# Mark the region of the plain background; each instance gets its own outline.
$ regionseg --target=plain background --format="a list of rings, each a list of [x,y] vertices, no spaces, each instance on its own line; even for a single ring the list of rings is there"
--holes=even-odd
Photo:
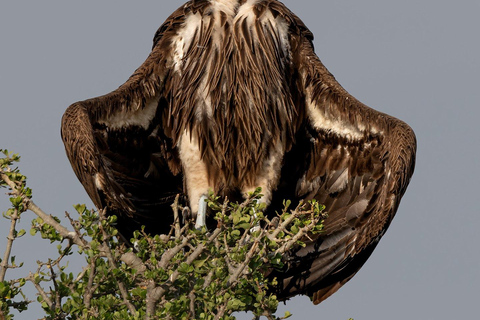
[[[387,0],[341,1],[284,0],[285,4],[302,19],[315,35],[316,52],[327,67],[350,93],[369,106],[402,119],[414,128],[418,141],[417,166],[411,183],[390,228],[367,263],[351,281],[321,305],[313,306],[307,297],[295,297],[280,309],[292,311],[294,319],[362,320],[449,319],[473,319],[479,317],[480,260],[478,243],[480,174],[479,146],[480,56],[480,1],[415,0],[393,1]],[[96,1],[3,1],[0,10],[0,146],[21,153],[21,168],[34,192],[34,201],[46,211],[63,218],[65,209],[73,213],[72,205],[78,203],[92,204],[75,176],[65,155],[60,136],[60,119],[67,106],[74,102],[107,93],[122,84],[144,60],[150,51],[154,33],[161,24],[183,1],[140,1],[110,0]],[[35,260],[54,256],[56,249],[38,236],[34,238],[28,234],[14,243],[18,261],[25,261],[25,268],[7,272],[7,277],[21,276],[35,270]],[[2,219],[0,225],[0,252],[2,256],[9,222]],[[18,315],[17,319],[41,318],[38,308]],[[1,212],[10,206],[4,189],[0,198]],[[23,215],[21,226],[28,230],[33,213]],[[77,271],[85,262],[79,258],[71,260],[70,267]],[[35,299],[34,290],[28,287],[29,299]],[[241,314],[238,319],[251,319],[251,315]]]

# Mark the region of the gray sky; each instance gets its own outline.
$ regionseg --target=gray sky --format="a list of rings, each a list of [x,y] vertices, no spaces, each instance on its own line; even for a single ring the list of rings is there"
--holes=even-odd
[[[284,0],[285,4],[302,19],[315,35],[316,52],[327,67],[350,93],[369,106],[402,119],[414,128],[418,141],[417,168],[394,221],[372,256],[358,274],[338,292],[316,307],[305,296],[293,299],[280,309],[292,311],[294,319],[360,320],[449,319],[473,319],[479,316],[480,261],[477,232],[480,221],[480,206],[477,202],[480,185],[479,120],[480,83],[479,0],[414,0],[394,1],[384,0],[338,1]],[[0,11],[0,148],[7,148],[22,154],[21,168],[34,192],[34,199],[44,210],[62,217],[65,210],[73,211],[71,205],[77,203],[92,204],[75,176],[65,155],[60,137],[60,119],[65,109],[73,102],[107,93],[122,84],[145,59],[150,50],[154,33],[161,24],[184,1],[98,1],[3,1]],[[53,255],[56,250],[46,241],[27,235],[14,246],[18,261],[26,261],[26,268],[6,275],[19,276],[35,268],[35,261]],[[0,251],[2,255],[8,226],[5,219],[0,225]],[[39,315],[34,310],[19,315],[16,319],[32,319]],[[0,208],[3,212],[9,205],[8,197],[0,196]],[[31,216],[25,215],[21,225],[28,230]],[[74,259],[71,264],[75,268],[84,261]],[[30,299],[36,299],[30,289]]]

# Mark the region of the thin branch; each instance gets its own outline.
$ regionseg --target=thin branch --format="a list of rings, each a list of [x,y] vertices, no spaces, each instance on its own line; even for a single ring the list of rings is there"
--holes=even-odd
[[[137,274],[143,274],[147,269],[146,265],[143,262],[138,256],[134,253],[130,251],[130,252],[125,253],[120,256],[120,260],[126,264],[128,266],[133,269],[137,271]]]
[[[74,220],[67,211],[65,211],[65,215],[69,221],[71,225],[74,229],[76,233],[79,238],[83,239],[83,237],[81,233],[80,234],[79,222]]]
[[[201,243],[196,249],[188,258],[186,261],[186,263],[190,265],[194,260],[198,258],[198,257],[203,251],[206,245],[207,244],[209,244],[216,239],[221,232],[222,231],[224,231],[220,228],[216,228],[212,234],[211,234],[206,242],[206,243]]]
[[[18,209],[15,209],[14,213],[10,216],[11,223],[9,233],[7,237],[7,245],[2,262],[0,265],[0,282],[4,281],[6,272],[9,267],[8,262],[10,258],[11,250],[12,250],[13,242],[15,239],[15,230],[17,221],[19,218]],[[3,180],[3,175],[2,178]]]
[[[56,294],[55,295],[55,300],[53,308],[54,310],[57,307],[61,308],[61,297],[58,288],[58,284],[56,280],[56,274],[54,270],[54,265],[56,264],[52,264],[50,258],[48,264],[47,262],[47,267],[50,271],[51,276],[51,280],[53,283],[55,290]]]
[[[78,236],[76,232],[71,232],[55,220],[53,216],[46,213],[41,209],[29,198],[24,195],[18,188],[20,187],[5,174],[2,172],[0,172],[0,176],[2,180],[6,182],[7,184],[12,190],[15,195],[22,197],[26,208],[34,213],[49,225],[53,227],[61,236],[65,238],[70,239],[76,244],[84,248],[87,245],[85,241]]]
[[[224,234],[224,240],[225,252],[225,261],[227,265],[228,271],[229,269],[229,274],[231,274],[235,272],[235,269],[233,265],[233,261],[230,258],[231,251],[229,249],[226,238],[226,234]],[[218,239],[215,239],[216,243],[218,242]],[[216,247],[220,247],[218,243]]]
[[[159,263],[158,262],[158,267],[161,268],[166,269],[172,258],[185,247],[188,246],[189,242],[193,237],[194,236],[190,235],[184,237],[181,243],[170,249],[169,249],[163,254],[161,259]]]
[[[83,267],[81,272],[78,275],[75,280],[75,282],[79,282],[83,277],[88,270],[89,268],[90,267],[86,266],[84,267]]]
[[[222,306],[220,308],[215,316],[214,320],[219,320],[225,313],[227,305],[227,302],[224,302]]]
[[[179,209],[178,204],[180,194],[177,194],[175,198],[173,205],[172,203],[172,208],[174,213],[174,217],[175,233],[175,237],[178,238],[179,238],[181,233],[180,220],[178,210]]]
[[[104,238],[103,241],[103,250],[107,257],[111,270],[117,269],[116,263],[110,248],[107,243],[108,239],[110,238],[100,222],[99,226],[102,232]],[[132,314],[136,313],[135,307],[131,304],[129,295],[124,283],[116,277],[115,278],[116,281],[124,302],[127,307]],[[99,212],[101,220],[105,220],[105,215],[103,209]]]
[[[16,190],[18,186],[17,185],[17,184],[10,179],[3,171],[2,169],[0,172],[0,176],[1,180],[3,180],[12,190]]]
[[[233,285],[238,279],[243,272],[246,267],[250,262],[253,256],[257,251],[259,240],[260,239],[262,238],[264,234],[264,230],[262,229],[261,233],[255,240],[245,258],[244,262],[239,266],[238,266],[233,274],[231,274],[228,280],[229,285]]]
[[[302,228],[300,228],[298,232],[291,238],[279,248],[275,251],[275,254],[280,253],[284,253],[291,249],[292,246],[296,245],[299,240],[304,237],[308,237],[308,232],[311,231],[312,227],[313,226],[317,224],[317,222],[322,218],[320,217],[313,219],[312,223]]]
[[[297,207],[287,219],[280,224],[280,225],[271,235],[271,236],[274,240],[281,231],[285,231],[287,227],[298,215],[298,211],[303,205],[301,202]]]
[[[207,288],[211,283],[213,279],[214,271],[216,269],[211,269],[213,270],[210,270],[206,277],[203,285],[203,289]]]
[[[166,287],[174,283],[178,277],[180,271],[176,270],[171,274],[168,281],[161,287],[155,287],[155,283],[152,281],[150,281],[147,287],[147,297],[146,301],[147,307],[146,319],[150,319],[154,314],[155,306],[159,299],[163,297],[167,290]],[[189,256],[186,261],[188,265],[192,264],[194,260],[198,258],[203,251],[206,245],[210,243],[216,239],[223,229],[221,228],[216,228],[205,243],[201,243]],[[186,236],[180,245],[183,245],[183,243],[187,237]],[[163,261],[163,255],[162,258]]]
[[[94,283],[95,274],[96,270],[95,265],[95,259],[91,259],[90,261],[89,268],[90,272],[88,281],[87,286],[85,290],[84,301],[84,303],[87,309],[91,308],[90,307],[90,303],[93,296],[93,294],[95,290],[93,283]]]
[[[136,313],[136,310],[134,306],[130,303],[129,298],[128,292],[123,282],[119,281],[119,279],[115,277],[115,279],[125,304],[131,313],[134,314]],[[110,250],[106,244],[104,244],[105,249],[109,263],[111,269],[117,269],[117,266],[115,265],[115,261],[112,254],[111,254]]]
[[[189,306],[190,310],[190,314],[192,318],[195,318],[195,298],[196,300],[195,292],[193,289],[188,295],[188,296],[190,300],[190,304]]]
[[[88,246],[88,243],[82,236],[74,226],[75,231],[70,231],[55,220],[53,216],[46,213],[40,208],[30,199],[24,196],[18,188],[20,187],[14,182],[5,174],[2,172],[0,172],[0,176],[3,181],[11,188],[13,193],[18,196],[22,196],[26,208],[31,211],[43,220],[47,224],[51,226],[64,238],[70,240],[70,244],[74,243],[81,248],[84,248]],[[132,257],[129,253],[127,257],[120,257],[121,260],[131,267],[141,271],[147,269],[143,263],[139,264],[139,259],[132,259]],[[108,253],[102,247],[101,255],[106,257]],[[73,226],[71,217],[67,213],[67,217]],[[128,263],[130,262],[134,263],[131,265]],[[8,259],[4,260],[8,262]]]
[[[74,231],[70,231],[55,220],[53,216],[46,213],[41,209],[30,199],[26,198],[25,200],[27,208],[34,213],[49,225],[53,227],[63,238],[70,239],[76,244],[81,247],[87,247],[87,242],[83,239]]]
[[[41,286],[37,283],[36,283],[34,275],[30,272],[28,277],[26,277],[26,280],[30,281],[35,287],[45,302],[46,302],[50,309],[52,309],[53,305],[53,303]]]

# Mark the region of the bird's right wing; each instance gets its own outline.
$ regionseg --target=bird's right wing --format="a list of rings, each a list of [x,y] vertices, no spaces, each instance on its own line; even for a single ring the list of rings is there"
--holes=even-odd
[[[335,292],[357,272],[368,258],[388,227],[397,209],[398,205],[413,172],[416,145],[414,132],[403,122],[366,106],[346,92],[324,66],[314,52],[311,33],[298,20],[290,19],[297,25],[291,35],[293,61],[298,71],[298,80],[292,90],[298,90],[304,99],[298,106],[305,115],[304,125],[299,129],[295,146],[285,158],[285,167],[294,169],[296,173],[283,172],[286,180],[294,176],[295,198],[314,199],[326,206],[328,217],[325,221],[325,228],[322,234],[305,240],[306,247],[290,253],[287,269],[275,274],[282,282],[280,297],[285,298],[298,294],[308,294],[315,303],[319,303]]]

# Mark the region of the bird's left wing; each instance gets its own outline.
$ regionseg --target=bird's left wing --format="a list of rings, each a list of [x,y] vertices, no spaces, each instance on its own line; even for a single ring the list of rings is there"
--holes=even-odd
[[[78,178],[95,204],[99,209],[108,208],[108,213],[118,215],[118,230],[128,239],[132,232],[145,224],[148,231],[158,233],[167,231],[172,220],[163,216],[171,212],[169,206],[177,194],[182,192],[183,186],[178,159],[170,139],[164,134],[164,124],[170,99],[169,94],[171,62],[169,47],[169,39],[177,34],[175,28],[183,21],[184,13],[182,7],[170,16],[155,35],[153,50],[146,60],[125,83],[116,90],[106,95],[72,104],[63,115],[61,132],[67,155]]]

